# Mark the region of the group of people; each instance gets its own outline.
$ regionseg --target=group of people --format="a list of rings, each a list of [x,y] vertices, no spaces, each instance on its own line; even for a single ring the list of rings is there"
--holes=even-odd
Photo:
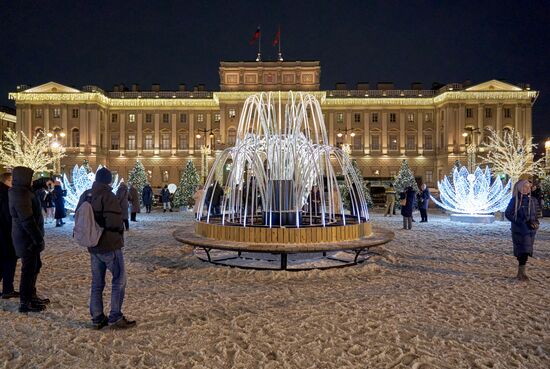
[[[62,187],[61,182],[58,180],[45,179],[40,181],[35,182],[36,191],[35,192],[39,200],[43,213],[44,218],[46,223],[52,222],[55,220],[56,227],[60,227],[65,224],[64,219],[66,217],[65,200],[66,192]]]
[[[405,190],[399,193],[399,202],[401,209],[401,214],[403,218],[403,229],[409,230],[412,229],[412,223],[415,222],[413,218],[413,213],[416,207],[420,211],[421,217],[421,223],[428,222],[428,210],[430,198],[430,193],[426,184],[422,184],[418,192],[414,190],[413,186],[406,187]],[[392,184],[389,187],[386,191],[386,204],[384,216],[390,216],[395,215],[396,196],[397,194]]]

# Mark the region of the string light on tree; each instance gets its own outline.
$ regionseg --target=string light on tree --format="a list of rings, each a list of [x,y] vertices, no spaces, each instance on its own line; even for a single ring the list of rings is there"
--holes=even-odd
[[[184,206],[189,207],[194,204],[193,199],[193,195],[196,191],[198,187],[200,179],[197,171],[192,161],[188,161],[184,170],[183,170],[179,185],[178,186],[175,193],[173,202],[175,207],[180,207]]]

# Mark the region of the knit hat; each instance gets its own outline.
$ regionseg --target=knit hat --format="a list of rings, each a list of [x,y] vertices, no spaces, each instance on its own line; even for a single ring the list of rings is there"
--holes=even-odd
[[[95,178],[95,182],[96,181],[100,183],[109,185],[112,181],[112,174],[110,170],[108,170],[105,166],[97,171]]]

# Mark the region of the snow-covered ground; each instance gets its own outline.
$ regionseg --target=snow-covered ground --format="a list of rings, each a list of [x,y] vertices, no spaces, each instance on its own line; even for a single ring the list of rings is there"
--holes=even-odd
[[[322,271],[294,272],[253,271],[213,266],[197,260],[189,249],[176,242],[171,235],[172,231],[191,216],[178,213],[141,214],[128,235],[125,253],[129,278],[124,313],[138,321],[138,327],[125,331],[94,331],[87,328],[90,278],[88,254],[72,242],[70,224],[60,229],[47,225],[47,247],[43,255],[44,266],[38,284],[40,293],[53,301],[45,313],[24,315],[17,313],[17,301],[0,300],[0,368],[396,368],[550,368],[550,221],[544,219],[535,244],[536,258],[529,260],[530,283],[518,283],[512,278],[516,272],[516,261],[511,255],[509,224],[505,222],[477,226],[451,223],[445,215],[431,214],[430,223],[414,223],[412,232],[401,230],[401,217],[385,218],[375,213],[371,219],[375,224],[395,229],[396,239],[378,250],[369,262],[355,267]]]

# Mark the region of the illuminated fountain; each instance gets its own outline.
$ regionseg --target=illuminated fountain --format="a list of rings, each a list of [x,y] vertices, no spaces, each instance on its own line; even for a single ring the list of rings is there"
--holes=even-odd
[[[81,196],[83,192],[92,188],[93,183],[95,180],[95,173],[91,172],[88,172],[85,166],[74,165],[72,172],[72,182],[69,181],[66,174],[63,174],[62,181],[62,187],[67,193],[65,199],[65,205],[66,209],[73,211],[75,210]],[[115,194],[121,181],[116,173],[113,178],[112,190]],[[103,166],[99,164],[97,170],[101,169]]]
[[[224,150],[217,158],[205,182],[205,191],[199,207],[194,236],[175,234],[177,240],[205,249],[207,261],[237,266],[244,266],[226,261],[242,258],[242,252],[254,252],[252,259],[258,260],[258,253],[275,253],[280,255],[281,268],[286,270],[288,254],[320,252],[327,257],[327,251],[347,249],[362,250],[371,246],[380,240],[374,236],[360,179],[354,169],[347,153],[330,145],[319,102],[312,94],[278,92],[252,95],[245,101],[237,130],[235,146]],[[209,252],[211,248],[238,251],[238,258],[226,257],[213,260]],[[344,206],[337,177],[340,176],[351,197],[349,213]],[[222,200],[218,203],[217,198],[223,193]],[[287,95],[286,105],[283,101],[283,95]],[[357,263],[358,251],[353,262]]]
[[[491,172],[488,166],[483,170],[478,166],[473,173],[469,173],[466,167],[454,168],[452,183],[446,175],[443,180],[438,182],[438,186],[440,193],[440,200],[436,199],[432,196],[433,201],[438,205],[451,212],[451,220],[455,221],[473,223],[491,223],[495,219],[493,213],[505,210],[512,196],[511,189],[512,184],[510,180],[505,186],[500,178],[495,178],[492,180]]]

